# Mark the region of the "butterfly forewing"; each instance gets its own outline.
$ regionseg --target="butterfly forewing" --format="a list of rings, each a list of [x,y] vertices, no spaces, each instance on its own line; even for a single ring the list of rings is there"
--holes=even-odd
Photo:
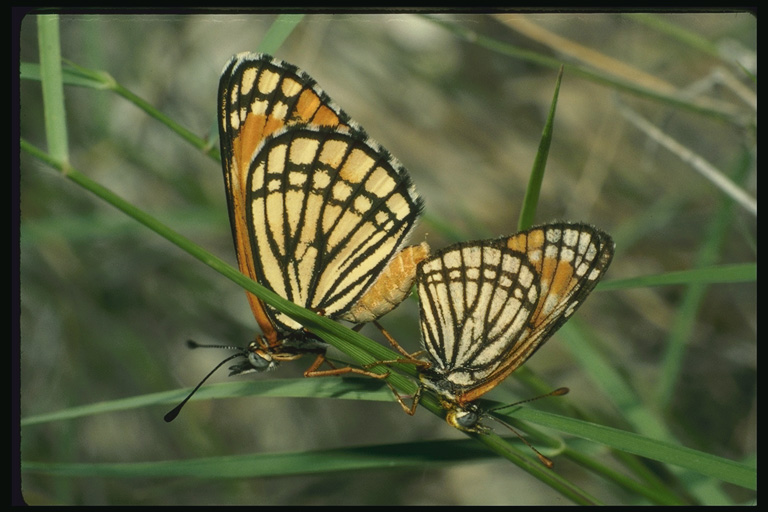
[[[459,405],[471,402],[494,387],[528,359],[573,313],[602,277],[613,255],[613,243],[608,235],[588,225],[563,223],[542,226],[505,238],[459,244],[440,251],[420,265],[417,278],[421,309],[422,338],[433,365],[432,372],[440,382],[431,385]]]
[[[224,170],[226,175],[240,172],[239,183],[244,183],[244,175],[258,145],[269,135],[288,125],[302,125],[336,127],[345,127],[362,132],[362,128],[351,120],[317,85],[311,77],[294,66],[264,54],[241,53],[232,58],[224,68],[219,85],[220,133],[224,160],[235,163]]]
[[[256,278],[279,294],[295,303],[322,312],[331,318],[347,312],[371,285],[399,249],[415,223],[421,203],[405,170],[385,151],[360,134],[322,128],[299,127],[283,130],[267,138],[251,164],[248,176],[246,217],[253,253],[257,255]],[[294,330],[301,327],[283,314],[273,311],[273,319],[281,330]]]
[[[303,125],[347,127],[363,132],[316,84],[314,80],[296,67],[263,54],[242,53],[235,56],[224,66],[219,85],[219,127],[225,183],[229,213],[235,247],[241,272],[255,279],[257,264],[251,251],[251,244],[246,235],[248,231],[245,215],[245,191],[248,169],[257,149],[266,137],[288,125]],[[272,344],[277,343],[276,335],[259,299],[248,293],[252,309],[260,327]]]
[[[528,357],[574,313],[604,274],[613,256],[614,246],[612,239],[606,234],[588,225],[578,224],[553,224],[533,229],[510,237],[507,242],[507,246],[515,250],[524,250],[540,278],[541,286],[541,297],[531,321],[530,331],[526,336],[526,347],[521,347],[521,351]]]

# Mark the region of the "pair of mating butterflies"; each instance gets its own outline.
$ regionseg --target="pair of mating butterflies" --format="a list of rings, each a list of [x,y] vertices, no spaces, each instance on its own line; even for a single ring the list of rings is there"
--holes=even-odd
[[[588,225],[560,223],[541,226],[505,238],[461,243],[430,254],[427,244],[403,247],[424,205],[404,167],[331,101],[310,76],[293,66],[263,54],[244,53],[234,56],[224,68],[219,85],[219,128],[228,208],[239,267],[243,273],[292,302],[334,318],[359,323],[372,321],[399,305],[416,281],[420,302],[422,340],[429,364],[421,373],[422,387],[434,391],[448,410],[447,422],[462,430],[480,432],[480,411],[471,402],[493,388],[523,363],[571,316],[603,275],[614,253],[610,236]],[[251,308],[263,333],[242,353],[248,360],[230,368],[233,374],[272,369],[279,363],[309,353],[317,357],[305,376],[370,372],[352,367],[321,370],[327,345],[288,316],[247,293]]]

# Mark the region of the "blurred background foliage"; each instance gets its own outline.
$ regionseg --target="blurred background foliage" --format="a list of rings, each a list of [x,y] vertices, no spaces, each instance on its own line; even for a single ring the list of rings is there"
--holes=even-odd
[[[536,221],[587,221],[613,234],[618,248],[607,281],[717,265],[756,262],[756,18],[744,12],[647,15],[613,14],[502,14],[494,15],[333,14],[305,16],[275,55],[306,70],[344,110],[406,165],[426,203],[425,217],[412,239],[440,248],[454,241],[512,234],[551,99],[559,63],[566,62],[547,169]],[[23,153],[20,172],[21,418],[72,407],[195,385],[225,354],[185,350],[184,340],[245,345],[257,330],[242,289]],[[730,459],[754,463],[756,450],[756,285],[749,283],[622,288],[595,292],[572,321],[594,333],[600,351],[680,444]],[[140,462],[461,438],[460,434],[424,411],[407,418],[394,402],[247,397],[194,402],[172,425],[162,421],[166,408],[153,407],[24,427],[21,448],[24,461],[84,462]],[[65,477],[33,473],[22,474],[24,499],[34,504],[561,504],[564,498],[507,463],[493,458],[468,464],[245,479]],[[257,50],[275,15],[65,15],[60,16],[61,57],[78,65],[108,72],[117,82],[217,148],[216,94],[219,71],[233,53]],[[113,92],[65,86],[70,160],[78,169],[225,260],[235,264],[220,165]],[[570,386],[566,400],[609,427],[630,428],[560,333],[525,366],[553,387]],[[40,82],[20,82],[20,136],[45,150]],[[607,503],[646,503],[592,476],[573,462],[556,459],[556,471]],[[418,349],[418,306],[411,300],[382,321],[402,345]],[[701,175],[701,162],[664,146],[671,139],[737,184],[748,200],[728,207],[723,189]],[[36,16],[21,21],[21,62],[39,62]],[[755,499],[753,491],[723,484],[710,503],[743,503]],[[507,402],[529,396],[513,375],[491,397]],[[241,379],[296,378],[310,362],[302,360],[271,374]],[[663,135],[654,139],[635,118],[639,115]],[[586,447],[615,465],[601,446]],[[616,81],[595,80],[587,69]],[[700,482],[685,482],[686,495]],[[212,380],[227,381],[224,371]]]

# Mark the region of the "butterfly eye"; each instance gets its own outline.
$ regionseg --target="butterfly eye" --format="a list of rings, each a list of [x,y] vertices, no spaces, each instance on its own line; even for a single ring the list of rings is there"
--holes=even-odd
[[[273,359],[272,355],[263,351],[251,351],[248,355],[248,361],[253,368],[257,371],[261,371],[274,369],[277,366],[277,362]]]

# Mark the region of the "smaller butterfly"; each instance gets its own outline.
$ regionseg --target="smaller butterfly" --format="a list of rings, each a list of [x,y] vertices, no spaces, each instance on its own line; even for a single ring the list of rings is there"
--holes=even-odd
[[[540,226],[503,238],[455,244],[438,252],[419,264],[417,270],[417,287],[420,303],[420,322],[423,346],[429,366],[420,372],[420,386],[409,408],[398,394],[400,405],[410,414],[414,413],[423,389],[436,393],[447,412],[446,422],[463,431],[483,433],[489,430],[479,422],[484,414],[473,401],[494,388],[533,355],[556,330],[560,328],[584,301],[608,268],[614,252],[614,243],[609,235],[586,224],[557,223]],[[394,341],[390,340],[401,352],[405,353]]]

